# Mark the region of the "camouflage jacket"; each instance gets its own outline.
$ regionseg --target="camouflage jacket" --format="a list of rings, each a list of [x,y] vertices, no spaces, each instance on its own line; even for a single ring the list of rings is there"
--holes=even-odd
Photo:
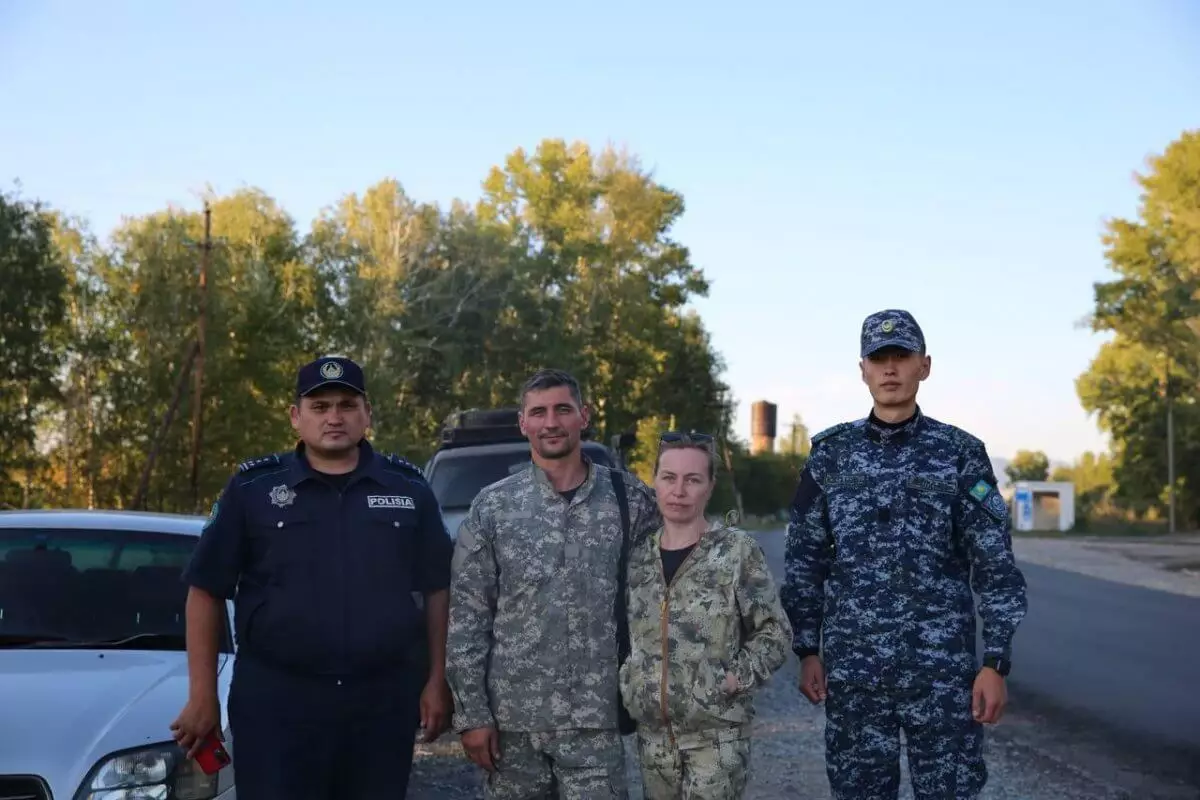
[[[1013,559],[1007,505],[1000,495],[984,443],[966,432],[918,412],[903,426],[888,426],[869,418],[836,426],[813,437],[812,448],[794,498],[786,544],[786,572],[782,598],[795,632],[793,648],[800,656],[821,652],[829,679],[906,688],[938,680],[967,678],[977,672],[975,607],[972,590],[979,594],[985,654],[1009,658],[1012,638],[1026,611],[1025,579]]]
[[[540,467],[530,466],[480,491],[459,531],[454,554],[446,669],[454,700],[455,731],[490,725],[509,732],[616,728],[618,691],[615,606],[621,541],[621,521],[608,467],[590,464],[588,477],[569,502],[556,492]],[[631,536],[657,527],[660,517],[652,492],[634,476],[623,473],[630,508]]]
[[[769,568],[757,542],[744,531],[713,523],[678,568],[669,587],[665,581],[660,553],[661,529],[640,542],[630,556],[627,590],[631,653],[619,672],[622,697],[632,717],[647,730],[684,734],[748,723],[754,718],[753,692],[784,664],[792,633]],[[739,689],[731,695],[722,685],[728,672],[735,675]]]

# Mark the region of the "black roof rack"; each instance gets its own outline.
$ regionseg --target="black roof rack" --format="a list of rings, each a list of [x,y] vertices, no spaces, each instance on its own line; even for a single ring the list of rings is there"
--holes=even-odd
[[[474,444],[486,444],[517,441],[527,441],[519,428],[517,407],[493,409],[470,409],[453,413],[446,418],[441,435],[441,444],[442,448],[464,446]]]
[[[493,409],[470,409],[453,413],[448,416],[442,429],[440,447],[443,449],[463,446],[527,441],[519,426],[519,407],[506,407]],[[590,427],[581,434],[584,440],[590,440],[594,432]]]

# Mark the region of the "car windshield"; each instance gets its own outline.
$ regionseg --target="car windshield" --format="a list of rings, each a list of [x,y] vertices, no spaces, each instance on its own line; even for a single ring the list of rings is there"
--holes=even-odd
[[[190,536],[148,532],[37,528],[0,529],[0,646],[97,646],[184,650],[186,586],[180,576],[197,540]],[[221,647],[230,650],[227,629]]]
[[[529,462],[529,449],[513,449],[508,451],[487,453],[465,451],[439,460],[431,476],[431,486],[442,510],[468,508],[481,489],[506,477]],[[593,462],[610,467],[614,465],[607,451],[599,445],[585,444],[584,451]]]

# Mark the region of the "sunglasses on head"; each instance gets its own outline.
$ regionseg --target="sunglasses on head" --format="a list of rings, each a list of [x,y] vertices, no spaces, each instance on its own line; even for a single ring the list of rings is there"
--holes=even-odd
[[[669,431],[661,434],[659,438],[661,444],[690,444],[711,445],[714,441],[714,436],[704,433],[677,431]]]

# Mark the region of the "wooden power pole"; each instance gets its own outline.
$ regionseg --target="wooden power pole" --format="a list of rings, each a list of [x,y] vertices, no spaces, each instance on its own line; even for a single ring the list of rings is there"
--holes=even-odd
[[[206,200],[204,208],[204,242],[200,245],[201,251],[198,282],[198,313],[196,330],[197,344],[195,353],[192,428],[191,474],[190,478],[193,510],[200,512],[199,470],[202,439],[204,372],[206,345],[207,297],[208,293],[207,284],[210,256],[213,245],[211,238],[211,207]]]

